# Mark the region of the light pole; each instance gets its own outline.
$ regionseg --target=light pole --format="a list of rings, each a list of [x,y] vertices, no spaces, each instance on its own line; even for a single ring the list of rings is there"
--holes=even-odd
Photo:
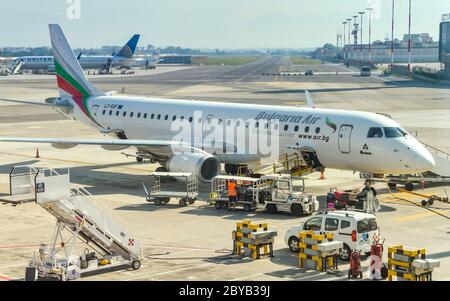
[[[346,26],[347,22],[343,22],[344,27],[343,36],[343,47],[344,61],[345,63],[346,57],[346,51],[347,53],[346,48]]]
[[[360,21],[361,19],[360,26],[360,33],[361,37],[360,42],[361,46],[360,51],[360,62],[361,68],[363,65],[363,15],[366,13],[364,12],[359,12],[360,16],[361,16]]]
[[[412,5],[411,0],[409,0],[409,22],[408,45],[408,72],[411,72],[411,48],[412,44],[411,37],[411,28],[412,10]]]
[[[352,19],[351,18],[347,18],[349,19],[346,19],[349,25],[348,28],[348,42],[349,46],[348,49],[347,66],[349,65],[350,53],[351,37],[351,23]]]
[[[371,48],[371,42],[372,24],[372,14],[373,8],[367,8],[368,14],[369,12],[369,18],[368,16],[369,22],[369,41],[368,45],[369,57],[369,66],[372,66]]]
[[[394,34],[395,16],[395,0],[392,0],[392,24],[391,41],[391,73],[394,66]]]
[[[357,42],[358,34],[358,27],[357,20],[358,16],[356,15],[353,16],[354,22],[354,45],[353,60],[356,66],[356,52],[358,41]]]

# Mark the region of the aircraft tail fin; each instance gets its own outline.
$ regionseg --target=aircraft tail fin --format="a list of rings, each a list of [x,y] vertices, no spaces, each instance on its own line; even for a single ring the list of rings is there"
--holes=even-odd
[[[116,54],[114,56],[118,57],[127,58],[129,59],[133,57],[139,40],[140,39],[140,35],[139,34],[135,34],[120,51]]]
[[[91,96],[99,96],[104,95],[104,93],[92,85],[87,79],[83,71],[79,62],[76,57],[60,26],[56,24],[50,24],[49,27],[51,42],[53,50],[55,68],[57,77],[57,81],[61,96],[62,95],[69,95],[84,104],[84,99]]]

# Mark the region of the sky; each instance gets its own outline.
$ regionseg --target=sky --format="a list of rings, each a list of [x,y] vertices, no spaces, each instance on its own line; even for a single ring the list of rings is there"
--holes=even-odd
[[[373,39],[383,39],[390,36],[391,20],[391,0],[188,0],[133,0],[123,1],[101,0],[0,0],[0,47],[13,46],[50,46],[47,23],[60,23],[74,48],[94,48],[104,45],[122,45],[135,33],[142,33],[140,46],[151,44],[164,47],[173,46],[216,49],[273,48],[309,48],[321,46],[328,42],[335,43],[337,33],[343,33],[343,21],[368,7],[374,7],[373,31]],[[413,0],[413,32],[428,32],[437,40],[441,15],[450,13],[450,0]],[[408,29],[408,0],[396,0],[396,37],[401,38]],[[364,30],[364,42],[368,40],[368,18],[363,19]]]

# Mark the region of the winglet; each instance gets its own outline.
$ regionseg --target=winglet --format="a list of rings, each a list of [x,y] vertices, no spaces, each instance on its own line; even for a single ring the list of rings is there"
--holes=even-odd
[[[305,93],[307,105],[310,108],[315,108],[315,105],[313,100],[308,90],[305,90]]]

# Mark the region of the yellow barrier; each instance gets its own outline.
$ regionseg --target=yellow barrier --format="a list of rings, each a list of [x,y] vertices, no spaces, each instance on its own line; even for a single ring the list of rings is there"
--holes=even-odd
[[[307,231],[298,233],[299,243],[299,268],[312,268],[312,265],[317,271],[321,272],[325,271],[329,268],[335,267],[337,263],[335,256],[328,256],[323,258],[319,256],[318,245],[325,242],[329,242],[333,241],[333,234],[329,233],[328,234],[318,235],[311,231]]]
[[[426,249],[412,250],[407,250],[403,248],[405,247],[401,246],[396,246],[388,248],[388,281],[393,281],[393,277],[397,277],[397,280],[401,279],[405,279],[411,281],[425,281],[431,278],[429,274],[420,275],[418,276],[413,273],[413,268],[412,264],[415,259],[425,259],[426,255]]]
[[[239,223],[237,223],[236,231],[233,231],[234,254],[239,255],[247,255],[254,259],[260,259],[261,256],[268,256],[273,257],[273,237],[277,235],[275,231],[268,231],[268,223],[252,224],[250,220],[245,220]],[[264,249],[263,253],[261,253],[261,249]],[[245,254],[249,252],[250,250],[250,254]]]

